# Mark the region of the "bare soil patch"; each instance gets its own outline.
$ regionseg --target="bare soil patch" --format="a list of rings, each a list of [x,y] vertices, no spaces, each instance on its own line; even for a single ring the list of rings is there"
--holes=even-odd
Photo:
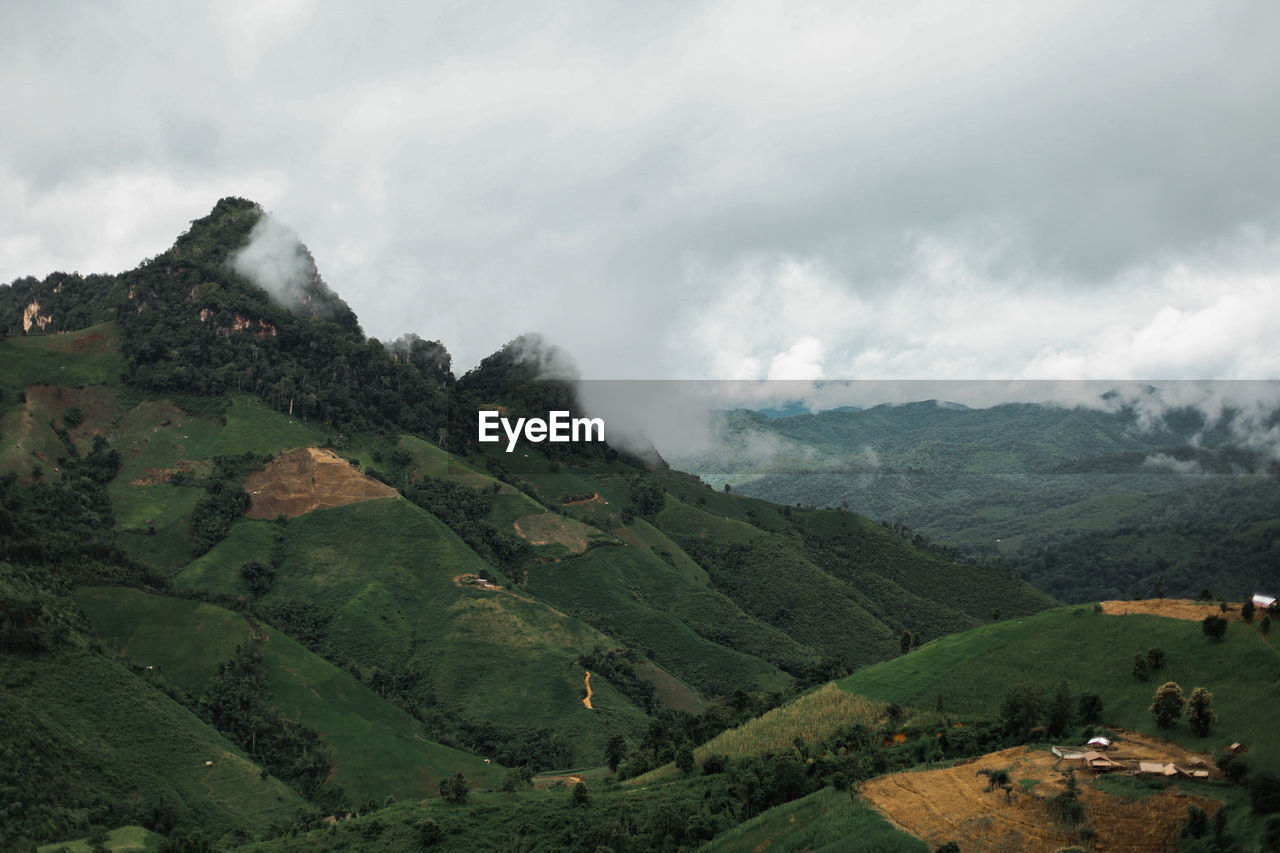
[[[869,780],[861,785],[860,794],[897,826],[935,847],[955,840],[963,851],[1002,850],[1047,853],[1079,843],[1069,828],[1055,822],[1046,802],[1064,789],[1066,767],[1076,767],[1080,801],[1085,809],[1085,824],[1094,831],[1093,849],[1134,853],[1177,849],[1179,829],[1185,820],[1188,806],[1194,804],[1211,814],[1219,803],[1194,795],[1196,783],[1180,783],[1139,802],[1106,793],[1089,785],[1091,773],[1079,770],[1080,763],[1058,759],[1050,751],[1013,747],[943,769],[901,773]],[[1164,760],[1187,764],[1193,754],[1177,746],[1150,740],[1125,739],[1108,756],[1114,759]],[[1014,785],[1008,797],[1001,790],[986,791],[987,780],[979,770],[1007,770]]]
[[[318,509],[395,496],[399,493],[391,487],[361,473],[330,450],[315,448],[306,448],[283,454],[246,478],[244,489],[251,495],[251,505],[247,515],[254,518],[273,518],[282,513],[291,518]]]
[[[1103,612],[1112,615],[1141,614],[1152,615],[1197,622],[1210,615],[1219,615],[1229,620],[1240,621],[1240,603],[1228,602],[1229,610],[1223,613],[1217,603],[1198,601],[1187,599],[1149,599],[1131,601],[1115,600],[1101,602]]]
[[[79,388],[53,385],[31,385],[26,388],[26,409],[31,412],[55,417],[60,427],[68,408],[79,407],[84,415],[84,422],[70,431],[71,436],[77,440],[103,431],[110,423],[117,411],[116,395],[113,389],[102,386],[87,386]]]

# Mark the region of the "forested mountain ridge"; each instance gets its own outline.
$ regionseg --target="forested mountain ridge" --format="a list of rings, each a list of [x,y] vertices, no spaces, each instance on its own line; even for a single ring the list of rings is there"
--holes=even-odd
[[[1279,470],[1264,436],[1278,423],[1275,411],[1251,423],[1230,406],[1211,416],[1196,406],[1163,408],[1158,417],[1099,399],[1087,407],[1005,404],[983,409],[928,402],[772,418],[744,411],[724,414],[724,447],[707,456],[676,459],[676,463],[705,477],[732,481],[736,491],[790,504],[845,507],[892,524],[923,543],[932,541],[971,558],[1002,563],[1062,600],[1081,601],[1149,595],[1159,588],[1176,595],[1197,596],[1206,588],[1219,595],[1238,597],[1269,588],[1277,547],[1275,519],[1280,518],[1280,498],[1270,484]],[[765,459],[727,449],[748,435],[773,437],[777,451]]]
[[[110,320],[120,324],[128,385],[144,393],[210,395],[241,391],[257,395],[275,409],[347,430],[386,426],[428,433],[444,424],[447,406],[444,388],[452,379],[446,352],[421,340],[403,341],[399,351],[365,338],[351,309],[325,285],[304,247],[295,242],[275,247],[300,281],[286,307],[233,268],[229,258],[246,247],[265,213],[250,201],[223,198],[208,216],[195,220],[170,250],[116,276],[52,274],[43,280],[20,279],[0,289],[0,322],[10,335],[22,331],[63,332]]]
[[[0,519],[0,584],[5,589],[1,657],[8,715],[22,722],[3,733],[5,844],[64,839],[100,826],[138,823],[170,837],[233,842],[308,825],[342,808],[372,810],[390,798],[423,796],[455,772],[482,789],[524,783],[528,773],[601,763],[617,738],[630,745],[627,772],[640,773],[800,689],[900,653],[903,635],[918,642],[984,623],[997,608],[1010,618],[1046,608],[1052,600],[1000,569],[954,563],[850,512],[802,510],[720,492],[692,478],[588,442],[507,454],[472,441],[479,404],[532,414],[553,406],[578,410],[571,382],[544,377],[533,340],[515,341],[455,382],[444,347],[409,335],[389,346],[364,337],[354,315],[320,280],[302,247],[286,247],[303,271],[300,297],[284,307],[227,261],[252,244],[263,213],[248,201],[225,198],[168,251],[115,276],[53,275],[0,286]],[[377,481],[397,495],[347,503],[333,471],[342,483]],[[113,683],[110,714],[98,713],[81,683]],[[136,771],[163,749],[169,775]],[[51,759],[63,737],[76,741],[75,760]],[[19,768],[46,767],[39,784]],[[185,733],[167,747],[161,743],[175,725]]]

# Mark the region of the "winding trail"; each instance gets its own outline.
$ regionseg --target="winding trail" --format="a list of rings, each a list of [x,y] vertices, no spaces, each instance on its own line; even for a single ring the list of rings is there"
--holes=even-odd
[[[584,706],[588,709],[593,710],[591,699],[593,691],[590,685],[590,671],[586,671],[584,681],[588,695],[583,700]]]

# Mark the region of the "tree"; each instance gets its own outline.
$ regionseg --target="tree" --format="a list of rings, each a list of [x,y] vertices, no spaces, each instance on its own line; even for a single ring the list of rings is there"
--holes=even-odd
[[[1155,715],[1157,724],[1162,728],[1171,728],[1181,716],[1185,702],[1180,686],[1174,682],[1166,682],[1155,693],[1149,711]]]
[[[1269,814],[1280,811],[1280,778],[1270,771],[1258,771],[1251,777],[1249,785],[1249,793],[1252,810],[1257,814]]]
[[[1213,695],[1204,687],[1194,687],[1187,708],[1187,719],[1192,732],[1199,737],[1204,737],[1208,735],[1213,723],[1217,721],[1217,717],[1212,708]]]
[[[268,591],[273,584],[276,577],[276,571],[263,563],[255,560],[243,564],[240,570],[241,575],[252,593],[256,597],[260,597]]]
[[[977,771],[976,775],[982,775],[987,777],[988,783],[983,792],[990,792],[997,789],[1003,790],[1006,797],[1006,802],[1010,802],[1012,783],[1007,769],[983,769]]]
[[[1048,734],[1052,737],[1060,737],[1064,735],[1071,721],[1072,715],[1071,697],[1068,682],[1063,680],[1059,685],[1049,708],[1047,727]]]
[[[1212,640],[1219,641],[1224,637],[1227,627],[1227,620],[1220,616],[1215,614],[1211,614],[1202,620],[1202,632]]]
[[[709,755],[704,758],[702,766],[703,775],[713,775],[725,772],[731,766],[727,755],[715,753]]]
[[[1214,760],[1217,766],[1231,782],[1238,784],[1242,783],[1249,772],[1247,759],[1242,755],[1231,753],[1226,753]]]
[[[470,791],[470,786],[462,773],[458,772],[440,782],[440,795],[447,801],[457,804],[463,804],[467,801]]]
[[[1266,822],[1264,830],[1262,850],[1266,853],[1280,853],[1280,818],[1272,817]]]
[[[1252,600],[1248,599],[1241,605],[1241,618],[1246,622],[1251,622],[1255,613],[1255,606]]]
[[[909,630],[904,629],[900,637],[900,650],[902,654],[907,654],[911,648],[911,635]]]
[[[1020,739],[1026,738],[1038,724],[1043,713],[1044,703],[1041,689],[1033,685],[1026,684],[1016,686],[1007,692],[1002,703],[1000,717],[1006,732]]]
[[[1264,616],[1259,625],[1259,629],[1263,636],[1269,635],[1271,628],[1271,621],[1270,616]]]
[[[1154,591],[1156,599],[1162,599],[1165,597],[1166,589],[1163,579],[1156,581]]]
[[[625,738],[619,734],[614,734],[605,746],[605,755],[607,764],[611,772],[616,772],[619,765],[626,754],[627,750],[627,744]]]
[[[628,498],[638,514],[651,522],[655,521],[658,514],[665,506],[666,494],[662,487],[654,480],[639,475],[630,484],[628,488]]]
[[[1181,834],[1183,838],[1200,838],[1207,832],[1208,826],[1207,814],[1202,809],[1195,805],[1189,805],[1188,810],[1187,820],[1182,829]]]
[[[1149,675],[1149,670],[1147,660],[1141,653],[1135,654],[1131,672],[1134,679],[1145,681]]]
[[[1165,657],[1165,653],[1163,649],[1159,647],[1153,647],[1148,650],[1146,654],[1148,666],[1151,670],[1162,669],[1164,665]]]
[[[418,822],[417,826],[418,840],[420,847],[427,848],[437,845],[443,839],[443,832],[435,820],[431,818],[427,818]]]
[[[694,769],[695,761],[692,748],[686,743],[680,747],[675,756],[675,764],[678,770],[683,774],[689,774]]]
[[[589,797],[587,787],[584,782],[580,781],[574,785],[572,796],[572,801],[574,806],[585,806],[589,804]]]
[[[1076,826],[1084,820],[1084,809],[1083,804],[1079,802],[1078,787],[1074,769],[1067,769],[1066,774],[1066,783],[1065,790],[1051,798],[1048,804],[1050,811],[1059,822],[1070,826]]]
[[[1082,693],[1079,698],[1078,707],[1078,713],[1081,723],[1088,725],[1100,722],[1103,709],[1101,697],[1095,693]]]

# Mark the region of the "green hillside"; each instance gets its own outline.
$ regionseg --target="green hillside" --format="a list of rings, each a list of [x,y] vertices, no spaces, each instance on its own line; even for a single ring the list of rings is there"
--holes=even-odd
[[[502,768],[423,738],[420,724],[352,677],[273,628],[258,626],[260,641],[269,669],[270,704],[286,716],[314,729],[333,750],[332,782],[343,787],[353,803],[385,800],[388,796],[422,798],[435,794],[440,779],[461,771],[475,784],[497,788]],[[236,646],[254,642],[254,631],[243,616],[199,601],[162,597],[120,587],[81,588],[75,597],[92,619],[96,632],[135,664],[156,667],[162,676],[194,696],[202,693],[222,662],[230,658]]]
[[[1256,626],[1232,621],[1224,639],[1217,643],[1204,636],[1200,623],[1145,615],[1111,616],[1081,606],[1057,609],[1016,620],[1006,620],[933,641],[907,655],[866,668],[839,682],[843,689],[875,699],[962,714],[997,715],[1008,688],[1025,683],[1040,688],[1047,700],[1065,679],[1074,695],[1091,691],[1102,697],[1104,723],[1169,738],[1198,751],[1212,751],[1235,741],[1251,745],[1250,761],[1260,767],[1280,767],[1280,737],[1268,716],[1258,711],[1280,701],[1280,659],[1273,635],[1265,638]],[[1148,708],[1156,688],[1166,681],[1176,681],[1188,696],[1194,686],[1210,689],[1218,721],[1207,737],[1195,737],[1184,722],[1169,730],[1158,729]],[[1165,651],[1165,665],[1144,681],[1132,676],[1134,656],[1155,646]]]
[[[923,842],[895,828],[881,815],[863,801],[827,787],[803,798],[776,807],[720,835],[701,849],[707,853],[750,853],[764,849],[772,851],[828,851],[832,853],[849,850],[854,843],[857,850],[869,853],[929,853],[931,848]]]
[[[6,828],[0,843],[12,843],[19,837],[42,839],[51,828],[78,821],[112,826],[143,822],[216,838],[239,829],[253,836],[287,824],[308,803],[281,781],[268,775],[236,747],[186,709],[128,669],[72,643],[34,656],[0,654],[0,715],[5,721],[3,779]]]
[[[280,527],[284,556],[274,586],[256,604],[263,614],[279,613],[286,632],[310,619],[315,645],[328,657],[367,674],[376,669],[396,682],[411,707],[437,707],[461,719],[504,727],[543,729],[559,733],[569,751],[561,759],[573,764],[598,754],[611,733],[641,727],[644,715],[624,700],[615,700],[608,714],[594,713],[582,706],[584,671],[575,662],[584,651],[615,646],[609,638],[520,591],[507,589],[489,591],[456,582],[455,577],[492,571],[451,529],[410,502],[394,498],[311,512]],[[273,522],[241,521],[226,540],[182,571],[175,579],[177,587],[235,596],[248,592],[238,570],[249,559],[270,560]]]

